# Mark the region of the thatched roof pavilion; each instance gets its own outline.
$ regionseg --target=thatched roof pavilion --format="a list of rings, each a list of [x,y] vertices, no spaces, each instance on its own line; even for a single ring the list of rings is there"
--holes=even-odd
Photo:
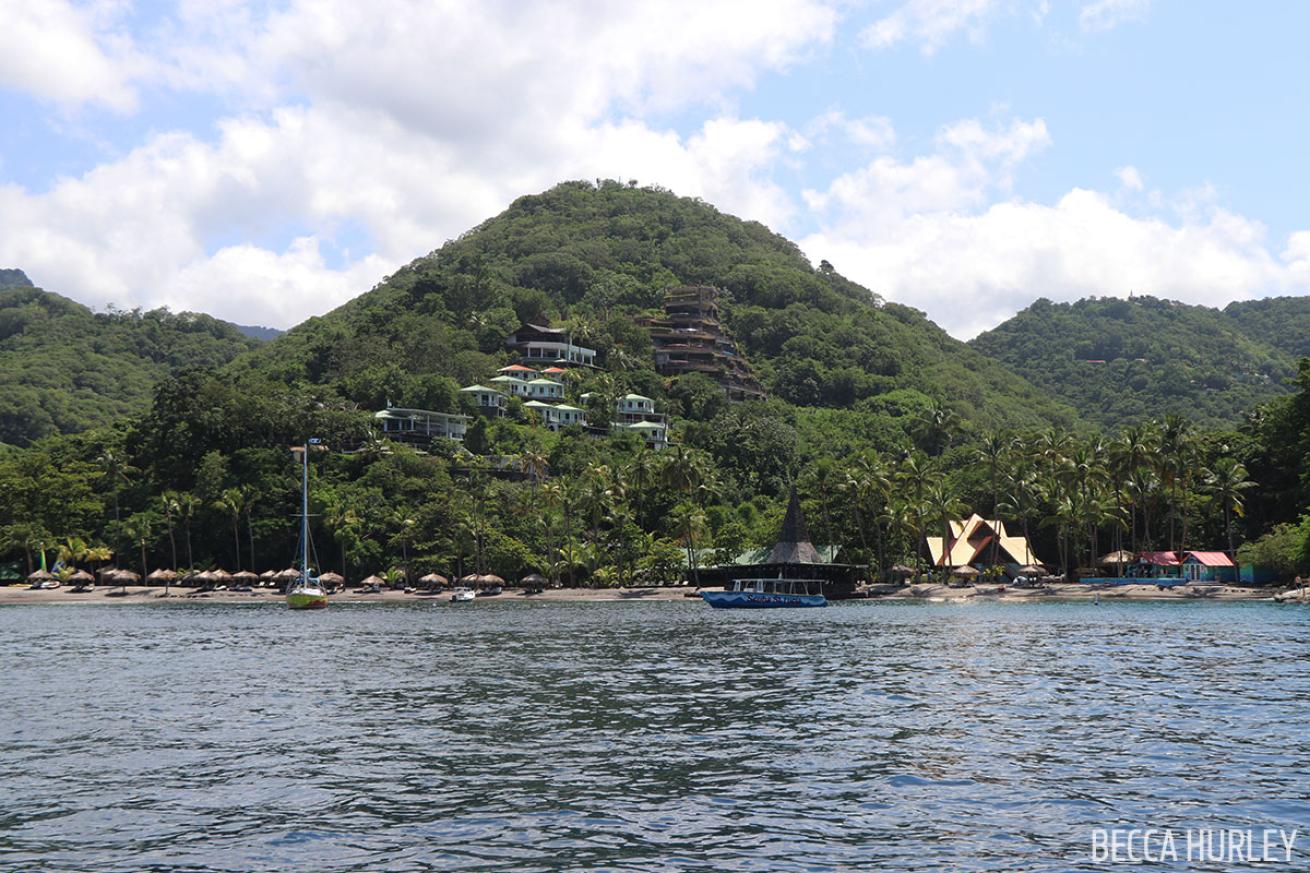
[[[854,565],[825,562],[811,540],[795,487],[791,490],[779,538],[764,562],[757,564],[725,565],[699,571],[701,584],[706,586],[730,584],[733,579],[803,579],[820,580],[823,584],[823,592],[830,600],[854,597],[855,588],[864,568]]]

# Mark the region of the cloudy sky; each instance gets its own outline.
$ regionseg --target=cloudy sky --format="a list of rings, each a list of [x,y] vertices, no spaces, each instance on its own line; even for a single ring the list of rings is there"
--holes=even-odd
[[[523,0],[177,0],[0,0],[0,267],[23,267],[37,283],[90,304],[197,309],[236,321],[286,327],[365,291],[391,270],[498,212],[516,197],[567,179],[605,177],[659,184],[769,225],[882,295],[920,308],[957,336],[970,338],[1041,296],[1059,300],[1137,292],[1214,305],[1245,297],[1310,292],[1310,168],[1307,162],[1310,4],[1143,0],[682,0],[534,4]]]

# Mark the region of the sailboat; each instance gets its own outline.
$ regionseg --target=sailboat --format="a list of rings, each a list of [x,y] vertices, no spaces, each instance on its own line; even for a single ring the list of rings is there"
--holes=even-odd
[[[288,607],[292,609],[323,609],[328,605],[328,594],[317,578],[310,575],[308,567],[310,546],[309,535],[308,491],[308,457],[311,446],[318,446],[321,441],[316,438],[310,438],[305,446],[292,448],[292,452],[299,452],[302,457],[302,502],[300,544],[300,576],[288,589],[286,597]]]

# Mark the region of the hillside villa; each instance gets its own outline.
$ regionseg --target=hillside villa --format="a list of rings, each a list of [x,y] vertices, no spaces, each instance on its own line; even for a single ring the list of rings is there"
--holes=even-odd
[[[553,328],[543,324],[524,323],[505,339],[505,345],[507,349],[518,354],[525,362],[595,367],[596,350],[573,344],[568,332],[561,328]]]

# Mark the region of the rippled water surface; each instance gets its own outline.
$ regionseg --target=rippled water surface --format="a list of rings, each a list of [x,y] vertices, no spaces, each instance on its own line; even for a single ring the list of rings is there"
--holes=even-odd
[[[30,606],[0,609],[0,868],[48,870],[625,870],[1091,870],[1090,830],[1110,826],[1310,827],[1310,673],[1310,610],[1264,604],[992,604],[964,606],[856,603],[820,610],[725,612],[690,603],[335,605],[324,613],[290,613],[279,605]]]

